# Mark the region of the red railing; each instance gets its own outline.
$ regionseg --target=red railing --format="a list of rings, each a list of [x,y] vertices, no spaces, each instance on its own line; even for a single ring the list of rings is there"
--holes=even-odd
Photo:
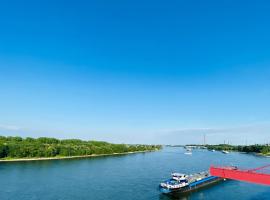
[[[210,169],[210,173],[212,176],[216,176],[228,179],[230,179],[248,182],[253,183],[266,185],[270,185],[270,174],[259,173],[255,171],[268,167],[270,165],[266,166],[254,169],[248,170],[241,170],[234,167],[219,167],[211,166]]]

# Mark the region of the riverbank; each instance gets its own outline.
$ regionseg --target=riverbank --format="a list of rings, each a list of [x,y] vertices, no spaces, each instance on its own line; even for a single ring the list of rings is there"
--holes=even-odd
[[[124,155],[140,153],[144,153],[157,151],[160,149],[158,149],[154,150],[139,151],[131,152],[118,153],[106,154],[94,154],[90,155],[74,156],[67,156],[49,157],[31,158],[10,158],[0,159],[0,163],[3,162],[16,162],[33,161],[38,161],[55,160],[72,159],[87,158],[96,157],[109,156]]]
[[[267,154],[261,153],[257,153],[254,155],[266,157],[270,157],[270,153],[265,153]]]
[[[0,161],[24,161],[41,160],[64,159],[79,158],[100,156],[113,155],[118,155],[139,152],[144,152],[157,150],[163,147],[160,145],[155,145],[133,144],[118,144],[110,143],[102,141],[85,141],[77,139],[66,139],[62,140],[54,138],[45,138],[47,137],[35,138],[7,137],[0,136]]]
[[[231,151],[243,153],[248,153],[256,155],[261,156],[269,157],[270,155],[270,147],[268,144],[262,145],[264,144],[246,145],[232,145],[224,144],[221,144],[217,145],[205,145],[208,150],[226,151]]]

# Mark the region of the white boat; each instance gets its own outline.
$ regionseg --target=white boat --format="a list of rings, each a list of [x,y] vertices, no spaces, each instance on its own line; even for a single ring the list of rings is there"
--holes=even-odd
[[[184,154],[188,155],[192,155],[192,152],[188,151],[190,152],[185,152]]]
[[[177,181],[185,180],[187,177],[187,175],[179,173],[172,173],[171,176],[172,174],[172,179],[173,179]]]
[[[228,151],[224,150],[222,150],[222,153],[226,154],[230,153]]]

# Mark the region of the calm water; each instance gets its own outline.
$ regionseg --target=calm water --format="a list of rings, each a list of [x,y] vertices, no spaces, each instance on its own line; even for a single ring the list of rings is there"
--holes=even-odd
[[[124,156],[104,157],[97,158],[70,160],[46,161],[41,161],[14,163],[0,163],[0,200],[53,200],[57,199],[68,200],[78,199],[87,200],[102,200],[107,199],[116,200],[123,199],[127,200],[131,199],[138,200],[169,200],[171,199],[160,194],[157,188],[160,181],[169,177],[170,173],[173,171],[188,173],[196,172],[208,169],[210,164],[215,164],[220,165],[225,164],[229,165],[231,164],[240,166],[244,168],[252,168],[270,163],[270,159],[261,157],[237,153],[223,154],[219,152],[211,152],[203,150],[194,151],[192,155],[185,155],[183,148],[166,148],[161,151],[157,152],[137,154]],[[251,184],[234,181],[227,181],[220,184],[185,197],[180,197],[176,199],[188,199],[192,200],[201,199],[259,199],[270,199],[270,187]]]

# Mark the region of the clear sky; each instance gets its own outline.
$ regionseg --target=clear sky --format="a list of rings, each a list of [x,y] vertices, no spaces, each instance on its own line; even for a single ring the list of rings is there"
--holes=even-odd
[[[170,143],[174,144],[193,143],[201,143],[205,133],[208,143],[223,143],[224,140],[231,143],[260,143],[270,141],[270,12],[270,1],[228,0],[224,1],[208,0],[200,1],[186,0],[164,1],[154,0],[118,1],[101,0],[93,1],[71,1],[49,0],[40,1],[2,0],[0,4],[0,131],[2,135],[14,135],[38,137],[45,136],[102,140],[125,143]]]

